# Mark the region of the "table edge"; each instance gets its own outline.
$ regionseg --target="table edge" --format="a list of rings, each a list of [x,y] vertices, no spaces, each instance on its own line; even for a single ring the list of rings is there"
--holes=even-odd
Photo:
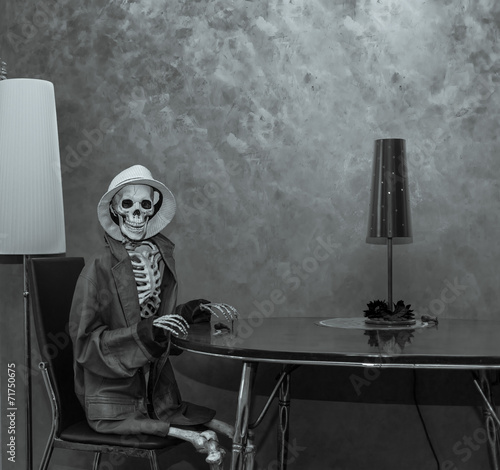
[[[419,362],[414,361],[398,362],[380,362],[358,361],[341,361],[305,359],[286,359],[266,357],[254,357],[249,355],[227,354],[217,353],[194,349],[176,344],[176,346],[184,351],[211,357],[225,358],[233,360],[239,360],[243,362],[271,363],[284,364],[307,365],[318,365],[348,367],[355,367],[389,369],[437,369],[460,370],[500,370],[500,363],[496,364],[460,363],[451,363]],[[380,360],[382,359],[393,358],[393,356],[377,356],[373,358]]]

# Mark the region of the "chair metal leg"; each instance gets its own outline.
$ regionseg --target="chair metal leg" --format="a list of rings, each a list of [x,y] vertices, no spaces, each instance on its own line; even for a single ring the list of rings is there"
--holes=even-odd
[[[159,468],[157,454],[154,450],[150,450],[148,453],[149,463],[150,461],[150,466],[151,470],[159,470]]]
[[[248,436],[249,419],[251,400],[251,392],[258,363],[250,362],[244,362],[238,398],[238,403],[236,416],[235,431],[233,440],[232,451],[231,470],[244,470],[245,454]]]
[[[278,426],[278,456],[279,470],[286,470],[287,466],[288,456],[289,426],[290,402],[290,373],[286,373],[285,377],[280,386],[279,393],[279,403]]]
[[[95,451],[93,463],[92,470],[98,470],[98,467],[100,462],[101,452],[97,451],[96,453]]]
[[[46,389],[50,401],[52,414],[52,422],[49,436],[42,458],[40,466],[40,470],[46,470],[48,466],[53,451],[56,429],[56,424],[59,417],[59,413],[55,396],[55,393],[48,372],[48,364],[40,361],[39,366]]]
[[[39,470],[46,470],[50,461],[53,449],[54,435],[54,433],[50,433],[52,434],[50,435],[43,454],[42,457],[40,465]]]

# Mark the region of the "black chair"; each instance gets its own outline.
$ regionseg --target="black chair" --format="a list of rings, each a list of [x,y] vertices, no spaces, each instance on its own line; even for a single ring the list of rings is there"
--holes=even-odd
[[[76,396],[73,383],[73,357],[71,341],[68,330],[69,313],[76,282],[84,264],[83,258],[59,258],[30,258],[28,268],[31,302],[37,337],[43,362],[39,363],[52,407],[52,427],[39,470],[46,470],[50,461],[54,447],[94,453],[93,470],[97,470],[102,453],[117,453],[127,457],[148,458],[152,470],[158,470],[158,453],[172,448],[185,442],[178,439],[168,437],[164,438],[150,435],[119,435],[98,433],[91,429],[87,423],[83,409]]]

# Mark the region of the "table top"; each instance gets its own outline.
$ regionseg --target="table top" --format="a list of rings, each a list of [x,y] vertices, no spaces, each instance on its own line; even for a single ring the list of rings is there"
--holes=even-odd
[[[192,325],[186,336],[172,339],[173,343],[182,349],[212,356],[219,356],[247,361],[270,362],[289,364],[313,364],[395,368],[496,369],[500,369],[500,321],[440,319],[438,325],[418,323],[415,327],[394,327],[381,329],[365,325],[362,319],[340,319],[340,325],[355,322],[350,326],[324,326],[326,318],[312,317],[271,317],[256,319],[253,324],[246,320],[221,321],[233,329],[220,334],[213,326],[220,320]]]

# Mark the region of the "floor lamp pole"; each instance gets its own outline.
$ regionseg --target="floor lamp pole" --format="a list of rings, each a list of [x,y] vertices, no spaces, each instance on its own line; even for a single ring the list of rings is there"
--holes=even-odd
[[[387,240],[387,244],[388,266],[388,306],[390,311],[394,310],[393,309],[392,292],[392,279],[393,275],[392,270],[392,247],[393,249],[392,237],[388,237]]]
[[[24,289],[23,291],[24,303],[25,351],[25,398],[26,404],[25,408],[26,412],[26,448],[27,470],[32,470],[32,418],[31,411],[32,395],[31,360],[31,335],[30,310],[29,306],[30,302],[29,295],[28,266],[27,267],[29,256],[27,255],[23,255]]]

